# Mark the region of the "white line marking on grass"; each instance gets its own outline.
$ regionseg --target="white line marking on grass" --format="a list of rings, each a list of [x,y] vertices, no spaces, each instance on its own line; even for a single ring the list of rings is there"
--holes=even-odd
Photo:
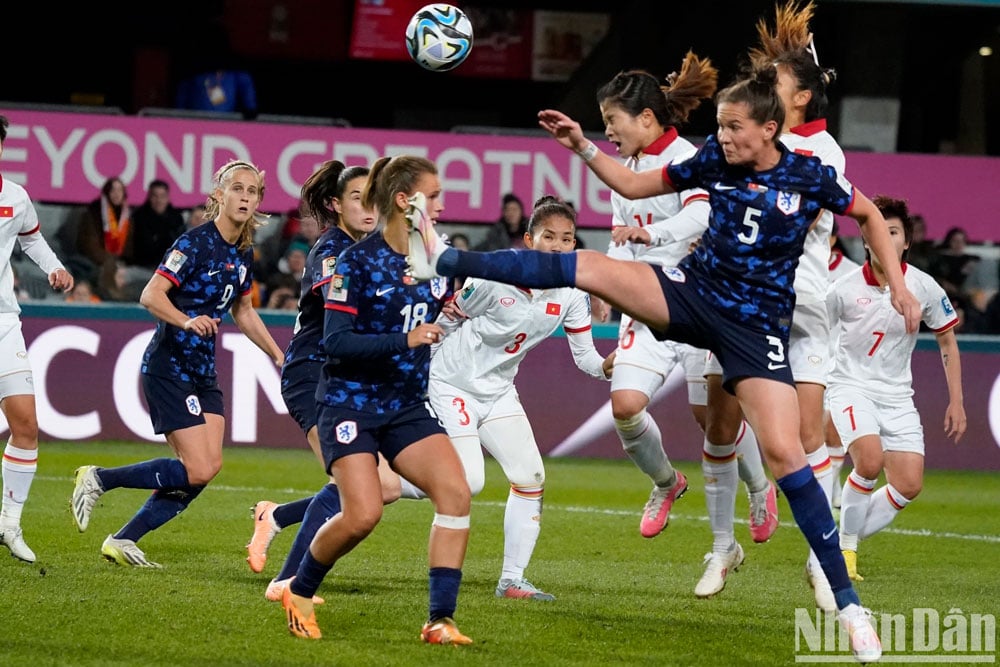
[[[968,534],[932,531],[928,529],[910,529],[889,527],[879,532],[906,536],[961,540],[992,543],[1000,543],[1000,535]],[[601,514],[615,516],[636,517],[641,516],[641,512],[632,510],[608,509],[573,506],[564,506],[545,502],[546,511],[556,510],[577,513]],[[241,493],[256,492],[280,493],[304,497],[315,491],[289,488],[279,489],[212,484],[209,488],[216,491],[237,492]],[[708,521],[708,515],[690,515],[672,512],[671,520],[677,519],[704,522]],[[506,502],[486,501],[474,501],[472,505],[505,509]],[[72,482],[72,477],[35,476],[37,480],[60,482]],[[747,524],[747,520],[735,519],[736,524]]]

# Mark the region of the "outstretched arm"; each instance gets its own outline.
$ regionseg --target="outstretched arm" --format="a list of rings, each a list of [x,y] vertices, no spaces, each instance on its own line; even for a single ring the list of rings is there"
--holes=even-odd
[[[589,140],[585,137],[579,124],[561,112],[554,110],[541,110],[538,115],[540,126],[551,134],[561,145],[574,151],[586,162],[588,167],[607,185],[621,195],[629,199],[638,199],[669,193],[676,191],[663,179],[661,167],[639,172],[632,171],[610,156],[603,153]]]
[[[906,286],[900,264],[888,230],[888,226],[883,216],[876,206],[859,190],[855,189],[855,200],[852,208],[847,214],[857,220],[871,251],[878,259],[886,274],[893,306],[905,319],[907,333],[912,333],[917,331],[921,317],[921,307],[919,302]]]

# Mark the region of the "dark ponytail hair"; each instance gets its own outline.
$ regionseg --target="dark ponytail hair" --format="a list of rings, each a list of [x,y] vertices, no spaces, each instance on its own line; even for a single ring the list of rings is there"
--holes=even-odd
[[[785,116],[784,107],[776,90],[777,72],[774,67],[756,71],[749,77],[741,80],[720,91],[716,97],[716,106],[725,103],[743,103],[747,105],[750,117],[761,125],[773,120],[777,123],[778,130],[774,136],[775,142],[783,126]]]
[[[534,236],[536,229],[548,219],[555,216],[563,217],[571,221],[575,231],[576,225],[576,214],[573,208],[564,202],[551,195],[544,195],[535,201],[532,212],[527,227],[527,232],[530,236]]]

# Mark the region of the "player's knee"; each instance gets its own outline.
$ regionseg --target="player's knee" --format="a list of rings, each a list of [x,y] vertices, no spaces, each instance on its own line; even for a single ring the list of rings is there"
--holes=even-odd
[[[350,511],[343,511],[341,520],[343,528],[353,540],[361,540],[371,533],[381,520],[383,506],[379,504],[366,504],[360,507],[352,507]]]
[[[436,494],[432,498],[436,512],[443,515],[460,516],[468,515],[471,510],[471,491],[467,481],[463,478],[454,483],[450,483],[446,486],[438,489]]]
[[[459,516],[436,513],[431,525],[452,530],[469,530],[471,521],[469,514]]]
[[[476,496],[482,491],[485,485],[485,471],[471,472],[467,471],[466,478],[469,490],[471,496]]]
[[[628,422],[637,419],[641,419],[645,413],[645,408],[648,401],[645,396],[636,392],[613,392],[611,401],[612,414],[617,427],[619,422]]]
[[[905,498],[910,501],[914,500],[919,495],[922,490],[922,480],[907,480],[902,483],[893,482],[893,487]]]
[[[193,486],[203,486],[209,484],[221,470],[221,462],[207,461],[190,464],[185,463],[189,484]]]
[[[545,481],[545,476],[544,467],[540,466],[509,471],[508,476],[508,481],[513,489],[530,489],[543,488]]]
[[[647,414],[644,408],[630,416],[621,418],[615,416],[614,422],[616,430],[623,440],[623,447],[626,451],[630,451],[630,447],[634,446],[636,439],[646,427]]]
[[[710,444],[717,445],[727,445],[735,443],[739,433],[739,428],[742,420],[725,418],[723,419],[709,419],[705,429],[706,437]]]
[[[20,415],[10,411],[6,416],[12,439],[23,443],[32,444],[34,447],[28,447],[22,444],[21,447],[27,449],[37,447],[38,433],[38,425],[37,420],[34,414],[30,414]]]

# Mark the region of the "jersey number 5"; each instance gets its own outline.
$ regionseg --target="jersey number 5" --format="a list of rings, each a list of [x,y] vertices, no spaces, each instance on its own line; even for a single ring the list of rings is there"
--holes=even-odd
[[[754,244],[758,237],[759,231],[759,219],[762,214],[762,211],[747,206],[744,218],[743,225],[748,230],[741,231],[737,238],[742,242],[749,245]]]

